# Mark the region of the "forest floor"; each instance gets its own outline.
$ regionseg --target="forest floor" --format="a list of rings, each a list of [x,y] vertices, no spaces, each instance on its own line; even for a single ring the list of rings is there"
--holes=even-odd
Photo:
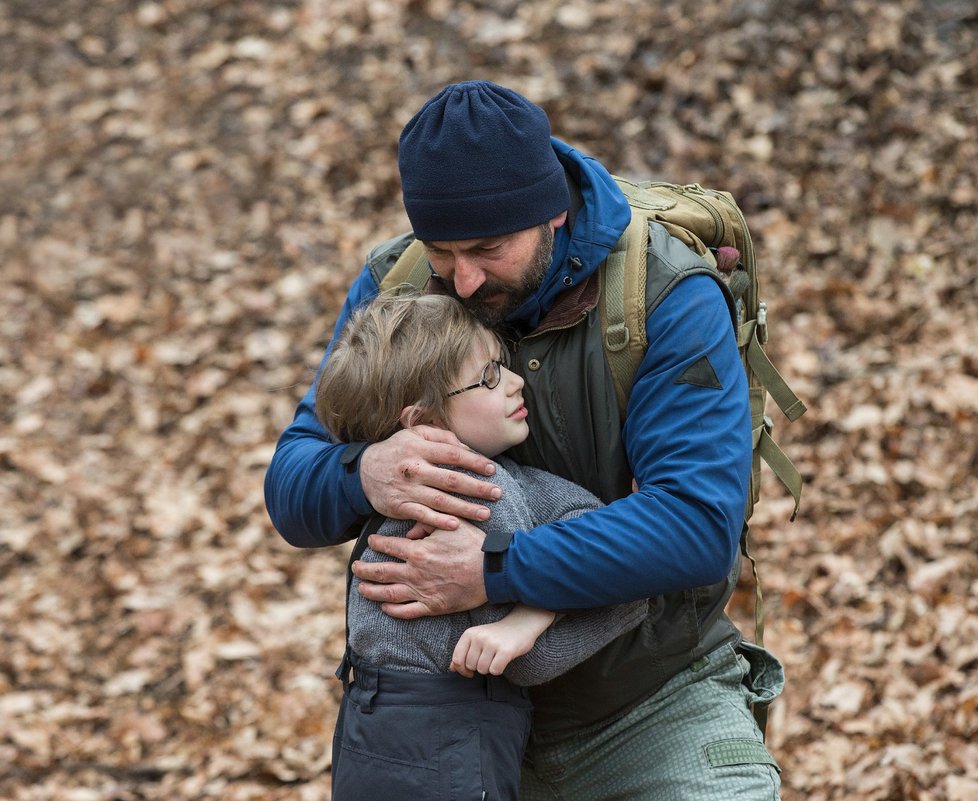
[[[262,478],[278,435],[310,382],[348,286],[371,245],[406,229],[396,169],[397,133],[421,103],[448,82],[482,76],[513,87],[546,107],[556,133],[622,175],[726,188],[740,200],[754,229],[771,323],[770,353],[810,410],[789,427],[774,409],[775,432],[807,481],[799,517],[788,524],[791,502],[769,473],[753,527],[767,610],[766,644],[783,660],[790,683],[770,713],[769,746],[782,767],[785,801],[973,801],[978,795],[978,199],[978,17],[972,0],[531,1],[429,0],[138,0],[7,1],[0,8],[0,796],[13,801],[329,799],[330,740],[340,685],[331,677],[342,648],[344,551],[293,550],[273,531],[263,507]],[[730,609],[751,634],[748,581]]]

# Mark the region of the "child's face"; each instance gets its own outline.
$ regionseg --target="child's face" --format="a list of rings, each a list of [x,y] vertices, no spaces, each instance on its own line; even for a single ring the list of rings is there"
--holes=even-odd
[[[449,428],[464,444],[488,457],[492,457],[525,440],[529,433],[527,422],[527,411],[522,398],[523,378],[504,367],[500,367],[499,383],[492,389],[484,385],[461,392],[448,399]],[[458,377],[458,388],[479,384],[490,362],[501,359],[501,346],[493,340],[483,342],[481,338],[472,347]]]

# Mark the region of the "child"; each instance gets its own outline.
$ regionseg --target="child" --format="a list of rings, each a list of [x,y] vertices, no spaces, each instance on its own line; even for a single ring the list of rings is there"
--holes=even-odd
[[[347,594],[348,656],[340,670],[346,688],[334,740],[333,801],[457,798],[517,800],[520,764],[529,732],[531,709],[526,688],[558,676],[641,622],[648,613],[645,601],[604,609],[574,612],[557,619],[553,612],[518,605],[484,606],[470,612],[408,620],[392,618],[357,592],[355,578]],[[382,295],[354,314],[335,343],[317,386],[317,416],[338,441],[381,441],[402,427],[424,424],[448,428],[465,445],[498,460],[494,480],[503,491],[483,529],[489,535],[530,529],[542,523],[575,517],[600,506],[600,501],[583,488],[549,473],[520,465],[498,454],[528,437],[527,412],[522,400],[523,379],[505,368],[503,344],[450,296]],[[380,534],[406,536],[411,522],[387,519],[379,529]],[[372,562],[386,558],[366,548],[361,558]]]

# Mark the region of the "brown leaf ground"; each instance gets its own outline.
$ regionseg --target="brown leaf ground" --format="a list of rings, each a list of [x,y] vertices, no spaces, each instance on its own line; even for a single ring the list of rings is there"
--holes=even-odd
[[[25,801],[127,801],[131,799],[328,799],[329,744],[338,691],[331,674],[342,644],[342,553],[293,551],[274,534],[263,510],[261,481],[273,444],[313,374],[346,287],[370,244],[404,229],[395,163],[397,133],[421,102],[449,81],[486,76],[520,89],[548,108],[557,133],[625,175],[728,187],[748,212],[760,249],[776,359],[811,411],[778,435],[808,480],[801,516],[787,525],[789,504],[770,476],[754,530],[768,610],[767,643],[784,659],[791,684],[772,712],[770,743],[784,770],[785,800],[968,801],[978,798],[978,297],[975,274],[978,233],[978,18],[971,0],[752,0],[748,2],[345,0],[8,1],[0,6],[0,581],[0,797]],[[732,611],[749,620],[749,581]]]

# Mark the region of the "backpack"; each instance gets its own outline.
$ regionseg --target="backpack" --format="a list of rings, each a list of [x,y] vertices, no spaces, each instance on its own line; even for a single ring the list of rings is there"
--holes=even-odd
[[[802,487],[801,475],[772,437],[773,421],[765,413],[766,399],[769,394],[790,422],[799,418],[807,408],[788,386],[763,350],[769,335],[766,303],[759,299],[756,263],[752,240],[744,215],[730,193],[706,188],[696,184],[679,185],[661,182],[634,182],[615,176],[631,207],[632,219],[606,260],[601,275],[599,310],[607,359],[614,380],[620,413],[624,414],[632,381],[646,350],[646,261],[650,222],[658,224],[705,260],[722,278],[734,299],[737,321],[737,341],[748,382],[753,436],[752,471],[740,547],[752,567],[755,589],[755,641],[763,646],[763,603],[756,563],[748,547],[748,522],[759,497],[762,459],[795,499],[791,520],[796,519]],[[406,284],[422,291],[432,273],[422,243],[414,239],[380,283],[381,292]]]

